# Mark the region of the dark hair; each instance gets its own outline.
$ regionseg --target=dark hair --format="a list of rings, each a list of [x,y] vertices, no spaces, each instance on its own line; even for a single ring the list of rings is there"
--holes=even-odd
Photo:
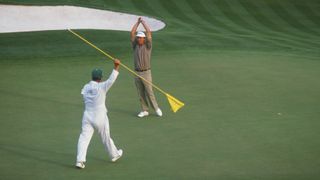
[[[98,81],[102,79],[97,77],[96,77],[92,77],[93,82],[94,81]]]
[[[97,68],[93,70],[92,73],[92,80],[97,81],[102,79],[102,70]]]

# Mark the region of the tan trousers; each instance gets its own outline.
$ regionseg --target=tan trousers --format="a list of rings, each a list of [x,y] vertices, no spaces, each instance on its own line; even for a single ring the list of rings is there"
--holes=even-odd
[[[148,111],[149,109],[149,105],[155,110],[157,110],[159,108],[151,85],[146,82],[140,78],[136,76],[135,81],[141,105],[142,110],[144,111]],[[147,70],[149,71],[139,72],[136,73],[140,75],[140,76],[144,78],[150,82],[152,82],[152,79],[151,70]]]

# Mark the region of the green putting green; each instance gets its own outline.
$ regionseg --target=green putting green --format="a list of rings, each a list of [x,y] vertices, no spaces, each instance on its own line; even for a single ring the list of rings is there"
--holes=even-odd
[[[303,1],[289,0],[198,0],[97,0],[93,1],[71,0],[45,0],[0,0],[0,3],[46,5],[69,4],[152,16],[162,20],[167,24],[166,29],[153,33],[154,43],[152,62],[154,83],[187,104],[177,114],[171,113],[165,96],[157,92],[156,95],[165,117],[159,118],[154,115],[140,120],[135,116],[139,110],[137,95],[132,75],[121,68],[119,78],[109,93],[108,100],[111,134],[117,146],[124,149],[124,157],[114,164],[110,163],[98,136],[94,135],[89,148],[85,170],[74,169],[77,142],[80,131],[83,106],[80,91],[83,85],[90,80],[90,72],[95,67],[103,68],[106,77],[112,69],[112,64],[102,55],[66,31],[54,31],[0,34],[0,113],[1,117],[0,132],[0,179],[103,179],[217,179],[221,180],[238,179],[249,180],[264,179],[273,180],[320,179],[320,92],[320,2],[316,0]],[[132,53],[130,47],[128,32],[85,30],[78,30],[79,33],[102,49],[121,59],[124,63],[132,68]]]

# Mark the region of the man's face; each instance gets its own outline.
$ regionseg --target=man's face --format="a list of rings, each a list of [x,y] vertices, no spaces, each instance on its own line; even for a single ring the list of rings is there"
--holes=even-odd
[[[138,46],[139,45],[143,45],[145,42],[145,38],[143,37],[137,37]]]

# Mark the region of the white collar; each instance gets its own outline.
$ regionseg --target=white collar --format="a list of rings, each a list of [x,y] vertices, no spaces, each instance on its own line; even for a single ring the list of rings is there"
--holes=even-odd
[[[93,84],[97,84],[100,83],[92,80],[91,80],[90,83]]]

